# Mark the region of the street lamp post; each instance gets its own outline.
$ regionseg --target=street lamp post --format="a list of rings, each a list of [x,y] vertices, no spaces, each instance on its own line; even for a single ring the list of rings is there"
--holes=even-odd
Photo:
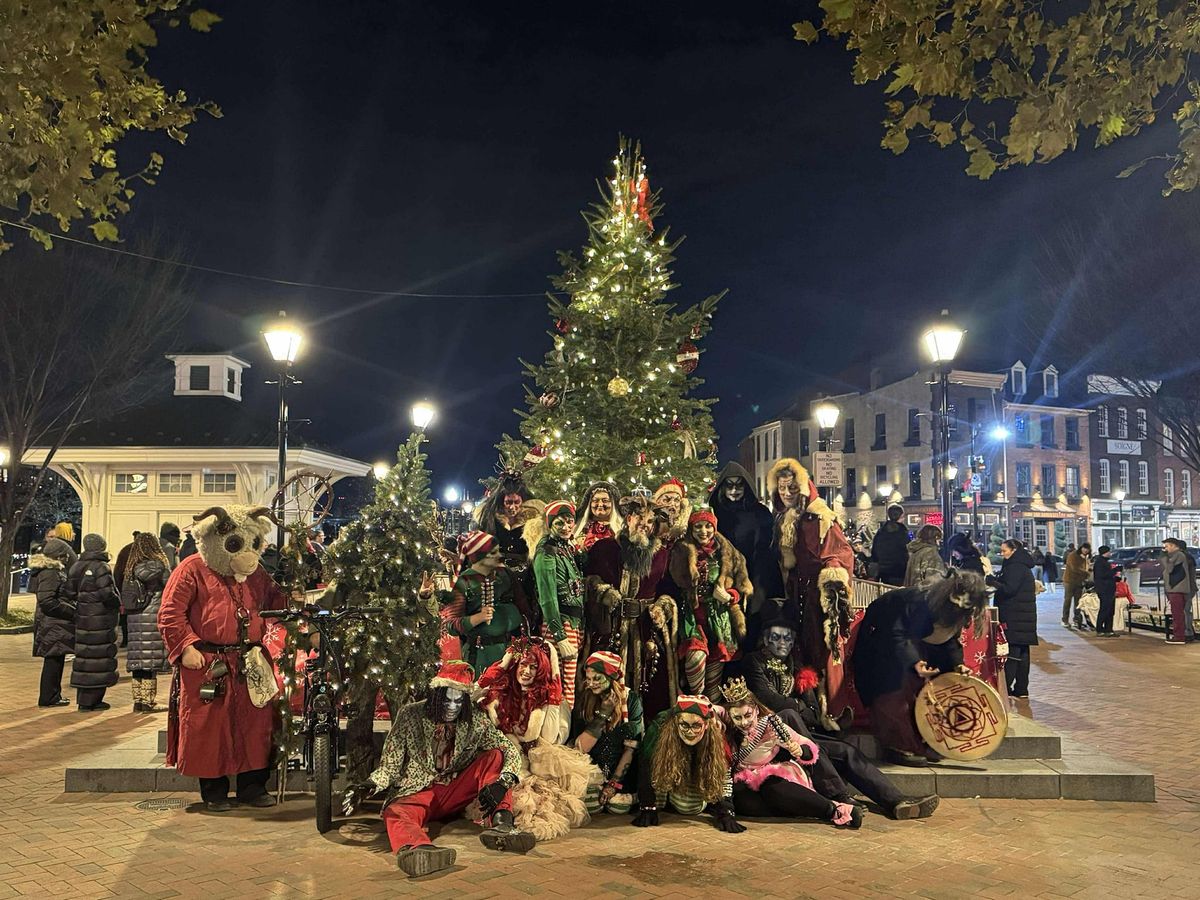
[[[937,422],[935,433],[936,448],[933,461],[935,473],[934,482],[940,492],[943,539],[947,543],[951,534],[952,516],[950,485],[947,469],[950,459],[949,436],[949,409],[948,396],[950,367],[960,347],[964,331],[953,324],[949,317],[948,310],[943,310],[940,318],[923,333],[922,340],[927,353],[937,368],[936,380],[930,383],[937,388],[932,399]]]
[[[286,400],[286,388],[289,383],[300,383],[291,373],[291,368],[296,359],[304,339],[302,333],[287,320],[285,311],[280,311],[278,319],[262,333],[270,354],[278,366],[278,430],[277,507],[275,511],[281,530],[281,542],[286,503],[286,498],[281,494],[286,480],[286,461],[289,423],[288,408]]]
[[[817,420],[819,428],[818,441],[818,449],[824,451],[832,450],[832,433],[840,415],[840,409],[832,403],[826,401],[818,404],[814,409],[814,414]],[[832,506],[833,487],[822,490],[827,502]]]
[[[1006,535],[1012,537],[1012,528],[1010,496],[1008,492],[1007,447],[1007,440],[1010,435],[1010,431],[1004,423],[999,423],[991,430],[991,438],[1001,441],[1002,453],[1002,479],[1004,498]]]
[[[1119,520],[1118,545],[1117,550],[1124,546],[1124,529],[1123,502],[1126,496],[1126,491],[1123,489],[1118,489],[1112,493],[1113,498],[1117,500],[1119,511]]]

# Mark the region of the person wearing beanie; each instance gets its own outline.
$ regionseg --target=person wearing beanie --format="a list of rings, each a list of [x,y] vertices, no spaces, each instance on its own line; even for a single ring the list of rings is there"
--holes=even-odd
[[[177,524],[167,521],[160,524],[159,541],[164,555],[167,559],[170,569],[174,569],[179,563],[179,548],[181,540],[181,530]]]
[[[70,684],[76,691],[79,711],[103,711],[111,707],[103,700],[106,690],[117,682],[117,634],[120,602],[104,537],[90,532],[83,538],[81,555],[68,572],[67,592],[75,606],[75,647]]]
[[[487,826],[479,838],[488,849],[525,853],[537,843],[533,835],[516,828],[512,811],[511,789],[520,781],[522,761],[518,748],[499,730],[486,713],[471,702],[475,687],[474,669],[463,660],[445,661],[430,682],[428,698],[403,706],[395,716],[377,767],[366,784],[348,790],[343,804],[348,814],[367,795],[385,792],[383,816],[388,838],[399,868],[412,878],[449,868],[456,860],[456,850],[434,845],[426,829],[431,822],[459,818],[471,802],[477,801]]]
[[[581,555],[570,542],[575,526],[575,508],[571,502],[561,500],[548,503],[543,514],[547,532],[537,545],[532,564],[538,601],[542,612],[544,636],[554,642],[562,667],[563,698],[569,708],[573,707],[575,698],[578,656],[582,640],[584,605],[584,581],[581,571]]]
[[[75,609],[67,590],[67,564],[74,554],[67,542],[57,538],[49,538],[40,552],[32,554],[28,561],[30,572],[28,591],[36,596],[34,623],[33,656],[43,658],[38,704],[41,708],[70,705],[61,695],[61,681],[67,654],[74,652],[75,634]]]
[[[663,538],[664,545],[669,548],[687,532],[691,507],[687,499],[686,485],[676,477],[663,482],[654,492],[653,497],[654,506],[664,508],[669,518],[669,525],[667,533]]]
[[[636,786],[637,767],[632,764],[644,730],[643,708],[639,694],[626,688],[623,676],[623,661],[617,653],[601,650],[591,654],[586,658],[584,679],[579,701],[573,712],[570,745],[587,754],[603,773],[603,785],[589,785],[586,801],[588,813],[609,812],[626,815],[632,808]]]
[[[164,642],[157,623],[163,593],[170,574],[169,564],[158,539],[147,531],[136,535],[122,575],[121,600],[128,622],[126,665],[132,677],[133,711],[138,714],[164,711],[156,705],[158,673],[169,674],[171,670]]]

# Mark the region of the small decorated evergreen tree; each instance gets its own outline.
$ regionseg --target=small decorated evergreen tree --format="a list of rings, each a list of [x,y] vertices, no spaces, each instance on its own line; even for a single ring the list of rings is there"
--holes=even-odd
[[[1001,545],[1006,538],[1004,529],[1002,524],[998,522],[990,528],[988,548],[988,556],[990,560],[994,565],[999,566],[1003,559],[1000,553],[1000,549]]]
[[[568,299],[550,295],[553,346],[541,365],[524,364],[535,386],[527,388],[528,411],[519,411],[522,440],[505,435],[499,447],[503,458],[526,466],[526,481],[538,498],[579,497],[591,483],[611,480],[624,492],[642,486],[653,488],[671,476],[686,482],[691,496],[700,496],[712,478],[717,454],[709,400],[690,396],[704,382],[692,375],[700,360],[697,342],[707,333],[720,294],[679,312],[663,298],[672,287],[670,266],[680,241],[670,241],[666,230],[654,228],[663,207],[650,189],[640,148],[622,139],[609,180],[601,186],[601,201],[584,213],[589,237],[580,257],[561,252],[562,274],[552,282]]]

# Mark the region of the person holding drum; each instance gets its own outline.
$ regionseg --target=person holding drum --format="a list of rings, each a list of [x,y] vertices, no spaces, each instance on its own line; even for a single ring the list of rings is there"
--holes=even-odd
[[[971,673],[963,664],[961,632],[973,618],[977,627],[981,627],[989,596],[983,579],[972,571],[956,570],[921,587],[911,587],[885,593],[869,605],[860,626],[851,662],[858,694],[869,711],[871,728],[881,744],[889,761],[908,766],[923,766],[940,758],[918,734],[914,712],[916,698],[927,680],[943,672]]]

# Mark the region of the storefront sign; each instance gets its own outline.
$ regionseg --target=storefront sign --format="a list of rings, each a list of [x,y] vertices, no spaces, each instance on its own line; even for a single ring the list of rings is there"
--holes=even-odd
[[[1107,442],[1107,453],[1117,455],[1141,455],[1142,451],[1141,446],[1142,442],[1138,440],[1109,439]]]

